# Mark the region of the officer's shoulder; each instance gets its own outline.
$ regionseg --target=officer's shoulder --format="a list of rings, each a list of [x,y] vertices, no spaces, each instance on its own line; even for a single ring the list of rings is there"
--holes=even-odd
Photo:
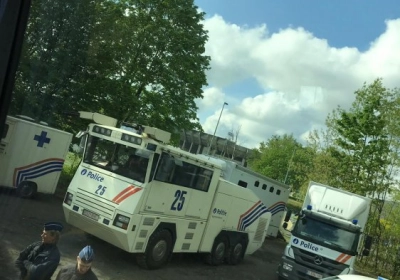
[[[29,245],[28,244],[28,248],[34,248],[39,246],[43,243],[41,241],[37,241],[35,242],[34,242]]]

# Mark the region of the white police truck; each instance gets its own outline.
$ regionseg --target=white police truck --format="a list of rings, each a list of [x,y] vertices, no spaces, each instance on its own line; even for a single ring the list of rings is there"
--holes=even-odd
[[[233,265],[239,263],[246,254],[251,254],[260,248],[264,241],[271,218],[271,213],[254,192],[221,178],[223,167],[219,161],[192,154],[168,145],[170,133],[152,127],[140,126],[123,126],[119,128],[98,124],[90,124],[82,137],[83,159],[67,190],[63,203],[63,208],[66,220],[70,224],[128,252],[136,253],[139,266],[149,269],[159,268],[166,263],[174,252],[193,253],[205,253],[207,262],[213,266],[225,262]]]

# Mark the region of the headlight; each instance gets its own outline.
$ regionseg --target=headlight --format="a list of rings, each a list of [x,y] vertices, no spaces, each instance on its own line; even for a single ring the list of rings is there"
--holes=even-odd
[[[130,220],[129,218],[121,215],[118,215],[118,221],[122,222],[123,223],[127,223],[128,224]]]
[[[65,203],[70,206],[72,203],[73,198],[73,194],[68,192],[67,192],[64,198],[64,203]]]
[[[127,229],[129,224],[130,218],[122,215],[121,214],[117,214],[116,218],[114,220],[113,225],[120,228],[125,229]]]
[[[292,271],[293,267],[293,266],[287,263],[283,263],[283,269],[290,271]]]

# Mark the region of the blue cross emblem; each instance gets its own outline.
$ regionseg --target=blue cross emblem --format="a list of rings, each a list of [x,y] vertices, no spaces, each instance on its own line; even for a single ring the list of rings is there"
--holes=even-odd
[[[51,138],[47,138],[47,132],[43,131],[42,131],[40,135],[35,135],[34,138],[35,141],[38,141],[37,147],[43,147],[43,146],[46,142],[47,144],[50,143]]]

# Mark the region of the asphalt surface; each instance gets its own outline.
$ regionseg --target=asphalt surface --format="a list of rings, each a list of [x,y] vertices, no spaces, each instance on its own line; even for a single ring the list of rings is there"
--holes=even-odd
[[[275,272],[286,244],[284,240],[277,238],[268,238],[261,249],[250,256],[246,257],[242,263],[236,266],[222,265],[217,267],[206,265],[203,260],[203,256],[199,254],[175,254],[169,264],[161,269],[149,271],[139,268],[136,263],[134,255],[123,251],[101,240],[89,236],[80,230],[65,223],[62,207],[62,199],[54,196],[48,196],[42,195],[34,199],[21,199],[11,192],[0,188],[0,212],[1,216],[0,231],[0,279],[18,279],[17,272],[14,266],[14,262],[20,251],[32,242],[40,240],[40,236],[44,223],[50,221],[61,221],[65,226],[58,246],[62,255],[60,264],[56,272],[65,265],[75,263],[77,255],[81,248],[89,244],[95,248],[96,258],[92,268],[100,279],[133,279],[137,280],[146,279],[225,279],[233,280],[251,279],[265,279],[272,280],[277,279]]]

